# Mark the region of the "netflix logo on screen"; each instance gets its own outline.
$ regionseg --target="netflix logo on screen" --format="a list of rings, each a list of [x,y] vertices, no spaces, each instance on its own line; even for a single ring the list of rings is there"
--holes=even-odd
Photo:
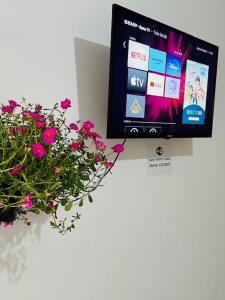
[[[138,60],[146,62],[147,60],[147,59],[146,55],[139,52],[131,51],[131,58],[135,60]]]
[[[149,52],[149,46],[148,46],[144,44],[129,40],[128,57],[128,67],[131,68],[147,71],[148,70]]]

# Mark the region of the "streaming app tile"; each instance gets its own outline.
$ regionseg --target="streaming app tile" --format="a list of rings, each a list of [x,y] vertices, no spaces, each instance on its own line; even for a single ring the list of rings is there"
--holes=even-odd
[[[181,75],[182,62],[182,58],[180,57],[175,56],[170,54],[167,55],[167,60],[166,73],[173,76],[180,77]]]
[[[141,43],[130,40],[129,40],[128,59],[128,67],[134,68],[147,71],[148,70],[149,52],[149,46],[146,45]]]
[[[148,75],[147,93],[148,95],[163,96],[164,88],[165,76],[164,76],[149,72]]]
[[[152,48],[150,48],[149,66],[149,70],[161,73],[165,73],[166,61],[166,52],[162,51]]]
[[[128,89],[129,91],[133,91],[137,92],[144,93],[146,92],[147,78],[147,72],[134,69],[129,68],[128,71]]]
[[[144,118],[145,110],[145,96],[136,95],[128,94],[127,93],[126,111],[126,117],[139,118]]]
[[[177,99],[179,98],[180,88],[180,79],[178,79],[170,77],[166,77],[165,90],[165,97],[173,98]]]

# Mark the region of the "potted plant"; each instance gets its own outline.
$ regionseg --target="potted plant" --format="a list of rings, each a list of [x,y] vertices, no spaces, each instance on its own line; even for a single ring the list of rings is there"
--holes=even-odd
[[[94,125],[90,120],[68,124],[66,122],[65,113],[71,106],[71,101],[67,99],[55,104],[53,108],[44,108],[40,105],[29,103],[24,98],[20,104],[14,100],[9,100],[7,105],[1,105],[0,120],[0,220],[6,227],[12,225],[16,219],[23,220],[28,226],[30,222],[27,213],[32,212],[36,214],[42,212],[52,215],[51,226],[63,234],[75,227],[75,221],[81,217],[74,204],[82,205],[86,198],[92,203],[91,193],[100,185],[103,178],[109,173],[120,153],[124,151],[124,144],[116,144],[109,150],[99,134],[94,129]],[[59,220],[57,212],[62,207],[66,212],[75,209],[75,213],[68,219]],[[108,160],[112,154],[116,154],[114,161]]]

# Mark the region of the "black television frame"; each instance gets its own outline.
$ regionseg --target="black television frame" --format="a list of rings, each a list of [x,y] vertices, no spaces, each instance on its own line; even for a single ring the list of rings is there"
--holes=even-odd
[[[135,139],[142,138],[146,139],[159,138],[164,138],[168,139],[173,138],[211,138],[212,134],[214,114],[215,98],[216,88],[217,74],[218,60],[219,50],[219,46],[216,45],[201,39],[193,35],[180,30],[161,22],[157,21],[153,19],[131,10],[117,4],[113,4],[112,7],[111,35],[110,58],[109,78],[108,99],[108,104],[107,127],[107,133],[106,135],[107,139],[113,139],[128,138]],[[115,30],[117,14],[121,12],[125,12],[142,18],[150,22],[155,22],[160,25],[166,26],[168,29],[173,31],[179,34],[184,34],[192,38],[198,39],[201,42],[211,47],[214,47],[216,52],[216,59],[215,72],[216,70],[215,81],[213,87],[213,102],[211,106],[210,115],[211,116],[210,121],[211,121],[209,131],[207,134],[203,134],[201,135],[197,134],[195,135],[191,133],[183,135],[184,134],[164,134],[162,133],[155,136],[149,136],[144,133],[138,133],[138,135],[130,135],[124,131],[122,135],[113,134],[110,130],[112,122],[112,109],[113,99],[114,71],[113,67],[115,63],[115,58],[114,54],[116,46],[114,42],[115,38]]]

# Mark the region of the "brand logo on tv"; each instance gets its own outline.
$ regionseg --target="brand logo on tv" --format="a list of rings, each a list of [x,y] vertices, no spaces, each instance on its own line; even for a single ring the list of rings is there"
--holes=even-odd
[[[152,81],[151,83],[150,81],[150,86],[153,87],[158,88],[162,88],[162,84],[156,82],[156,83]]]
[[[163,96],[164,90],[164,88],[165,76],[149,72],[148,75],[148,82],[147,93],[148,95]]]
[[[171,62],[169,62],[169,68],[176,71],[177,73],[179,71],[180,67],[176,60],[175,60]]]
[[[142,109],[140,103],[139,103],[137,98],[135,98],[133,103],[131,104],[130,109],[131,113],[133,114],[137,114],[141,113]]]
[[[126,112],[126,117],[137,118],[144,118],[145,110],[145,96],[141,96],[137,95],[127,94]]]
[[[135,59],[143,61],[147,61],[147,56],[145,54],[138,52],[133,51],[131,52],[131,56],[134,60]]]
[[[151,48],[150,49],[150,53],[149,66],[149,70],[152,71],[160,73],[165,73],[166,61],[166,52],[157,49]]]
[[[144,80],[140,78],[137,76],[137,78],[134,74],[131,78],[131,85],[137,87],[135,86],[139,87],[143,87],[144,81]]]
[[[166,73],[173,76],[180,77],[181,75],[182,58],[181,57],[177,57],[173,55],[169,54],[168,53],[167,65],[166,69]]]
[[[152,60],[154,63],[158,65],[163,63],[163,60],[162,59],[154,58]]]
[[[128,56],[128,67],[141,70],[147,71],[148,69],[149,51],[149,46],[141,43],[130,40],[129,39]]]
[[[147,72],[142,71],[134,69],[130,69],[129,67],[128,72],[128,90],[133,91],[144,93],[145,93],[146,89],[147,81]]]

